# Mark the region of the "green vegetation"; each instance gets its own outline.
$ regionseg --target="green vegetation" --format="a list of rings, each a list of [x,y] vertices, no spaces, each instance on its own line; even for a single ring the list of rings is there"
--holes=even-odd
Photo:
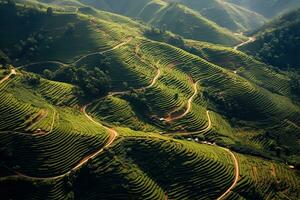
[[[257,40],[252,43],[250,43],[241,48],[242,50],[251,54],[259,58],[264,62],[282,69],[294,68],[299,70],[299,65],[300,59],[298,55],[300,51],[299,48],[300,41],[299,39],[300,33],[299,29],[300,21],[300,9],[289,13],[277,19],[276,19],[263,27],[253,34]]]
[[[234,31],[249,29],[244,19],[238,24],[231,12],[249,18],[258,15],[235,5],[221,1],[182,1],[178,2],[154,0],[129,0],[119,1],[113,0],[87,1],[65,0],[31,0],[25,1],[1,1],[0,6],[0,188],[1,199],[41,200],[46,199],[179,199],[290,199],[295,200],[299,197],[300,135],[300,107],[298,97],[300,85],[297,71],[285,71],[271,66],[267,62],[235,49],[248,47],[247,38],[241,34],[235,34],[207,19],[208,13],[216,20],[226,12],[230,18],[222,17]],[[280,18],[278,22],[265,26],[265,30],[277,31],[274,24],[280,24],[288,18]],[[114,12],[144,21],[135,20],[109,12]],[[243,44],[233,47],[221,46],[239,43]]]
[[[263,24],[265,21],[264,17],[254,12],[248,10],[242,7],[226,2],[218,0],[200,0],[202,1],[194,0],[168,0],[174,2],[172,1],[178,2],[198,12],[205,17],[219,25],[219,26],[224,27],[232,31],[239,32],[251,29],[256,28]]]
[[[152,26],[159,28],[163,30],[168,30],[187,38],[207,41],[220,44],[231,45],[238,43],[240,39],[227,29],[221,27],[210,20],[205,18],[201,14],[196,12],[181,4],[175,3],[167,3],[166,1],[156,0],[145,0],[137,2],[132,0],[128,0],[120,2],[103,0],[101,1],[95,1],[82,1],[81,2],[99,9],[117,13],[134,18],[141,20]],[[125,6],[128,9],[124,9]],[[93,11],[94,13],[97,11]]]
[[[296,8],[300,6],[300,2],[297,0],[289,0],[285,1],[277,0],[227,0],[225,1],[231,2],[243,7],[261,14],[265,16],[266,17],[273,17],[275,16]]]

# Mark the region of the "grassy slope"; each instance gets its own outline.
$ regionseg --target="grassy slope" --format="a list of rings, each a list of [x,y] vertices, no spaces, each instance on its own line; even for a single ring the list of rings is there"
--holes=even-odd
[[[153,1],[147,0],[137,3],[129,0],[130,1],[124,1],[120,3],[116,3],[112,1],[105,2],[111,4],[110,9],[106,9],[95,3],[91,2],[85,2],[88,4],[97,8],[106,10],[114,12],[131,17],[140,19],[152,25],[152,26],[159,27],[163,29],[172,31],[184,37],[213,42],[227,45],[231,45],[237,43],[241,40],[232,33],[225,29],[220,27],[212,21],[209,20],[202,16],[198,13],[182,5],[168,4],[166,2],[157,0]],[[128,9],[122,9],[122,7],[119,8],[116,4],[121,5],[125,4]],[[182,29],[178,29],[179,26]]]
[[[204,0],[200,1],[196,0],[169,0],[172,1],[179,2],[183,4],[196,11],[197,11],[205,17],[215,22],[220,26],[227,28],[232,31],[243,31],[257,27],[263,24],[265,20],[262,16],[258,14],[232,4],[227,3],[223,1],[215,0]]]
[[[47,16],[45,9],[40,12],[34,12],[30,13],[29,11],[23,12],[21,8],[13,9],[14,8],[8,9],[4,6],[1,6],[1,18],[9,16],[9,20],[1,20],[2,31],[0,31],[1,39],[1,47],[12,58],[16,58],[24,64],[29,61],[34,62],[49,60],[57,60],[65,62],[70,62],[82,55],[107,49],[120,42],[123,38],[124,32],[120,31],[116,32],[110,30],[120,30],[129,31],[134,35],[139,29],[135,26],[124,30],[124,27],[113,22],[119,19],[113,15],[108,15],[100,12],[96,12],[97,16],[106,15],[106,18],[112,21],[108,22],[103,20],[96,20],[97,22],[85,15],[77,15],[73,13],[69,14],[53,14],[53,16]],[[128,19],[119,17],[124,24],[135,24]],[[74,26],[74,31],[68,32],[68,26]],[[62,45],[63,41],[68,43],[70,45]],[[4,31],[5,30],[10,30],[10,32]],[[21,32],[24,34],[17,34]]]
[[[192,39],[205,41],[227,45],[231,45],[239,42],[240,40],[229,31],[220,27],[211,21],[208,20],[196,12],[182,5],[170,4],[157,12],[150,22],[153,26],[157,26],[175,33],[184,37]]]
[[[199,144],[182,140],[176,140],[156,134],[141,132],[136,132],[125,128],[115,127],[120,134],[120,138],[111,149],[105,150],[103,154],[89,162],[79,171],[64,178],[53,181],[36,181],[13,177],[0,177],[0,189],[5,198],[28,199],[63,199],[75,197],[81,199],[118,198],[138,197],[142,199],[164,199],[165,192],[173,199],[183,199],[216,198],[233,183],[233,170],[232,159],[228,153],[218,147]],[[107,135],[104,130],[87,120],[79,110],[78,100],[72,93],[72,85],[54,82],[43,79],[40,85],[33,87],[23,82],[26,73],[22,72],[8,82],[1,84],[1,116],[5,116],[1,121],[1,140],[2,146],[7,146],[6,151],[12,152],[5,163],[10,167],[27,174],[32,175],[51,176],[68,170],[81,158],[96,148],[100,148]],[[165,112],[176,105],[184,105],[191,92],[189,76],[200,81],[199,87],[202,92],[206,90],[211,95],[224,95],[227,102],[235,100],[249,111],[253,108],[259,109],[251,112],[264,118],[273,115],[277,121],[291,112],[297,112],[297,108],[287,99],[275,95],[238,75],[234,75],[228,68],[215,65],[170,45],[146,40],[140,36],[127,45],[108,54],[113,60],[119,63],[111,71],[112,79],[116,82],[115,89],[127,89],[119,86],[118,75],[122,69],[122,78],[138,88],[148,84],[155,73],[150,66],[159,62],[158,67],[162,70],[162,75],[154,87],[141,93],[146,95],[154,112],[158,111],[162,108],[166,108]],[[251,199],[258,196],[264,198],[275,195],[287,195],[291,198],[297,198],[299,177],[284,166],[275,164],[281,171],[279,178],[285,187],[269,187],[266,191],[261,179],[270,184],[278,183],[270,176],[251,176],[248,169],[241,172],[242,179],[241,186],[235,189],[236,194]],[[86,16],[73,15],[82,22],[87,22],[95,37],[104,36],[104,30],[118,39],[108,41],[118,41],[131,34],[139,34],[128,27],[120,34],[120,25],[98,20],[90,23]],[[195,100],[195,112],[173,126],[178,130],[178,127],[190,123],[194,126],[198,123],[205,127],[205,115],[206,101],[199,95]],[[125,117],[130,116],[130,124],[140,117],[131,112],[136,111],[124,100],[115,99],[105,104],[113,107],[116,105],[125,106],[129,114],[124,113]],[[254,167],[268,166],[270,163],[258,158],[254,162],[251,158],[241,159],[247,168],[254,163]],[[55,119],[53,132],[41,138],[30,135],[40,127],[47,132],[51,129],[51,119]],[[226,123],[218,124],[215,120],[213,125],[228,132],[232,131],[229,127],[225,127]],[[10,131],[24,131],[26,135],[21,135]],[[79,38],[84,36],[85,32],[76,32]],[[93,46],[85,48],[86,53],[93,50]],[[179,98],[174,100],[174,92],[179,93]],[[17,193],[10,188],[23,188]],[[6,174],[12,173],[4,169],[2,173]],[[111,117],[106,123],[115,122]],[[100,33],[94,30],[101,26]],[[106,24],[114,24],[106,29]],[[73,60],[71,55],[65,60]],[[91,111],[97,116],[96,109]],[[249,188],[256,188],[249,193]],[[212,77],[217,73],[220,77]],[[120,120],[122,125],[128,125]],[[99,118],[103,120],[101,112]],[[251,102],[250,106],[244,103]],[[51,108],[56,111],[57,117]],[[54,59],[60,59],[57,55]],[[38,123],[32,123],[39,119]],[[46,117],[41,117],[47,113]]]
[[[13,199],[42,199],[46,196],[50,199],[64,199],[71,196],[81,199],[125,199],[129,198],[140,199],[165,199],[165,195],[173,199],[197,199],[216,198],[230,186],[233,180],[233,162],[228,152],[218,147],[171,139],[155,134],[129,131],[129,129],[117,129],[125,138],[115,142],[113,146],[98,157],[92,160],[80,170],[62,180],[50,181],[32,181],[10,177],[0,178],[1,191],[8,189],[3,193],[4,197],[16,197]],[[277,163],[235,153],[240,166],[240,179],[237,186],[227,199],[237,199],[236,197],[247,199],[252,199],[278,198],[287,196],[291,199],[296,199],[299,194],[299,177],[285,166]],[[9,188],[26,187],[17,193],[12,192]]]

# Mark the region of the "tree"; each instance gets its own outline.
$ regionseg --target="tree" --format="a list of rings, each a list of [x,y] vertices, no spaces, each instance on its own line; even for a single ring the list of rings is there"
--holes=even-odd
[[[48,79],[52,79],[53,78],[53,74],[52,71],[48,70],[50,69],[46,69],[43,71],[43,75]]]
[[[169,38],[168,43],[175,46],[180,47],[184,47],[185,42],[184,42],[183,38],[177,35],[176,36]]]
[[[53,14],[53,8],[52,7],[48,7],[47,10],[47,14],[48,16],[52,16]]]
[[[25,80],[29,85],[33,86],[36,86],[40,84],[40,76],[36,75],[27,75],[25,76]]]

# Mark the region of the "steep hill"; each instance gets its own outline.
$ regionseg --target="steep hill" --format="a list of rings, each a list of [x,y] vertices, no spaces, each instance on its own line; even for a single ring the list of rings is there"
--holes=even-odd
[[[151,28],[124,17],[85,6],[76,9],[68,3],[68,9],[59,5],[31,1],[30,5],[0,3],[0,42],[1,56],[6,61],[0,67],[0,185],[1,199],[43,200],[80,199],[139,199],[143,200],[190,199],[297,199],[300,193],[299,182],[299,142],[300,106],[290,98],[290,80],[287,75],[233,48],[183,38],[168,32]],[[159,35],[153,38],[148,35],[149,30]],[[174,9],[183,9],[177,5]]]
[[[168,30],[172,32],[182,36],[182,37],[187,38],[198,40],[206,41],[219,44],[230,45],[238,43],[241,40],[237,37],[231,32],[225,29],[220,27],[213,22],[205,18],[196,12],[186,7],[179,4],[170,4],[156,12],[149,22],[152,26],[157,27],[163,30]]]
[[[287,0],[283,1],[281,0],[227,0],[225,1],[230,2],[256,12],[259,13],[264,16],[270,18],[277,16],[285,12],[295,9],[300,6],[300,1],[296,0]]]
[[[105,3],[112,6],[108,8],[99,3],[99,1],[90,1],[84,2],[99,9],[103,9],[111,12],[115,12],[124,15],[134,18],[140,19],[145,22],[152,26],[157,27],[163,30],[168,30],[187,38],[206,41],[217,43],[221,44],[230,45],[238,43],[241,40],[231,32],[219,26],[212,21],[207,19],[200,14],[182,5],[175,3],[167,3],[164,1],[149,1],[151,0],[140,1],[137,3],[133,1],[128,0],[117,3],[111,0]],[[122,9],[126,7],[130,9]],[[117,4],[121,7],[116,7]]]
[[[171,2],[178,2],[189,7],[190,8],[198,12],[205,17],[216,23],[220,26],[224,27],[232,31],[237,32],[241,32],[247,30],[256,28],[263,24],[265,21],[264,17],[252,11],[250,11],[242,7],[226,2],[218,0],[200,0],[202,1],[196,0],[168,0]]]
[[[264,26],[256,32],[254,33],[255,41],[246,45],[241,48],[244,51],[251,53],[251,54],[260,58],[265,62],[283,69],[292,68],[299,69],[300,57],[299,59],[300,51],[300,28],[299,30],[300,22],[300,9],[299,9],[292,12],[288,13]]]
[[[226,29],[221,27],[185,6],[173,3],[169,3],[159,0],[154,1],[150,0],[139,1],[139,4],[134,1],[126,0],[119,2],[102,0],[98,1],[93,0],[80,2],[75,0],[63,2],[53,0],[49,1],[36,0],[28,1],[19,0],[30,5],[38,4],[45,7],[51,6],[56,10],[61,10],[69,12],[80,12],[106,20],[111,20],[115,18],[115,22],[128,21],[128,20],[125,16],[123,20],[120,15],[114,15],[108,12],[116,13],[136,19],[141,20],[149,25],[165,30],[173,31],[173,32],[185,37],[198,40],[202,40],[225,45],[234,45],[240,42],[243,37],[238,36]],[[174,27],[181,27],[181,29],[177,29]],[[128,8],[130,9],[124,9],[124,7]]]

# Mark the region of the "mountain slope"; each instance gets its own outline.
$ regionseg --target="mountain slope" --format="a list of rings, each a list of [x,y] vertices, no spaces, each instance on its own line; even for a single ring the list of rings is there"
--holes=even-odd
[[[185,39],[163,31],[164,35],[170,34],[174,39],[155,41],[144,36],[151,28],[124,17],[84,6],[66,11],[64,7],[48,9],[51,4],[36,4],[32,1],[33,7],[0,3],[0,23],[3,27],[0,31],[1,56],[6,63],[0,66],[0,185],[1,199],[43,200],[80,199],[86,200],[110,199],[173,200],[190,199],[280,199],[287,198],[296,200],[300,193],[299,183],[300,177],[296,170],[299,166],[299,142],[300,106],[289,98],[289,80],[286,75],[233,48]],[[286,162],[294,164],[296,169],[290,169]]]
[[[251,29],[256,28],[263,24],[265,21],[264,17],[256,13],[236,5],[222,1],[216,0],[200,0],[202,1],[194,0],[168,0],[174,2],[178,2],[189,7],[190,8],[198,12],[205,17],[213,21],[219,25],[228,29],[235,32],[239,32]]]
[[[265,62],[280,68],[292,68],[299,69],[300,57],[299,59],[300,51],[299,47],[300,45],[300,28],[299,30],[300,22],[300,9],[289,13],[279,18],[274,20],[260,29],[254,33],[255,41],[244,46],[241,49],[254,55],[260,58]]]
[[[203,17],[199,14],[192,10],[184,6],[177,4],[171,4],[157,11],[154,17],[151,18],[150,24],[161,29],[165,29],[182,36],[183,37],[192,39],[205,41],[227,45],[231,45],[236,43],[240,41],[233,33],[225,29],[219,27],[219,26]]]
[[[266,17],[271,18],[273,17],[289,11],[298,7],[300,7],[300,2],[297,0],[284,0],[286,1],[278,0],[227,0],[225,1],[230,2],[241,6],[253,11],[257,12]]]
[[[225,29],[220,27],[212,21],[208,20],[202,16],[198,13],[182,5],[174,3],[169,4],[163,1],[152,1],[148,0],[140,1],[138,3],[128,0],[120,2],[117,3],[113,1],[106,2],[106,4],[111,4],[110,8],[102,7],[103,4],[99,4],[99,1],[90,1],[84,2],[99,9],[103,9],[112,12],[114,12],[131,17],[140,19],[155,27],[158,27],[164,30],[168,30],[178,34],[184,37],[198,40],[202,40],[221,44],[230,45],[238,43],[240,40],[239,38],[229,31]],[[123,5],[130,9],[122,9],[122,6],[118,7],[114,6],[117,5]]]

